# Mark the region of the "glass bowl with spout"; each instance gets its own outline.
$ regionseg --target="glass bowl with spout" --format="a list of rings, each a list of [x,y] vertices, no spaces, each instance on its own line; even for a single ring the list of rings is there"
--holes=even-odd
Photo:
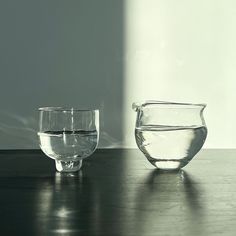
[[[207,135],[207,129],[203,114],[206,104],[176,103],[178,102],[148,101],[140,103],[133,103],[133,108],[136,112],[135,138],[138,147],[143,153],[149,162],[157,168],[165,170],[174,170],[179,169],[187,165],[200,150],[205,142]]]

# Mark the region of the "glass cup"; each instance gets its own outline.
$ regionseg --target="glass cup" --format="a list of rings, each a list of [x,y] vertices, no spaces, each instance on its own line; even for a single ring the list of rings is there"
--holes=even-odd
[[[57,171],[62,172],[72,172],[77,171],[81,168],[83,159],[91,155],[96,149],[98,144],[99,134],[99,110],[80,110],[72,108],[50,107],[39,108],[39,130],[38,135],[39,137],[40,147],[45,154],[49,157],[55,160],[56,167]]]
[[[205,104],[198,104],[180,103],[156,101],[147,101],[142,103],[133,103],[133,108],[137,113],[136,120],[135,135],[137,146],[144,154],[150,163],[159,169],[170,170],[180,169],[189,163],[202,147],[207,137],[207,129],[203,115],[203,111],[206,106]]]

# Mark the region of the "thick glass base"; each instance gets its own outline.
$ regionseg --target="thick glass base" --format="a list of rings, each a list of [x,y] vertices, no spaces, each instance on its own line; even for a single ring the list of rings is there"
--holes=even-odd
[[[61,161],[55,160],[56,167],[57,171],[62,172],[74,172],[80,170],[80,169],[82,166],[82,160],[76,161]]]
[[[164,160],[152,159],[148,158],[149,162],[153,165],[159,169],[164,170],[178,170],[182,168],[188,164],[189,163],[183,160]]]

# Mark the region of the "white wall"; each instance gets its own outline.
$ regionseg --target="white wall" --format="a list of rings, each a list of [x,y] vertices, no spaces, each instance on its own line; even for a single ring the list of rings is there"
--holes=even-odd
[[[0,4],[0,66],[0,149],[23,148],[38,148],[37,135],[38,119],[37,108],[43,106],[71,106],[84,108],[95,107],[101,109],[101,132],[100,147],[136,147],[134,140],[134,126],[135,114],[131,108],[132,101],[150,99],[185,102],[208,103],[205,113],[209,133],[205,148],[236,148],[235,128],[236,113],[235,102],[236,54],[236,2],[232,0],[132,0],[49,0],[10,0],[2,0]]]
[[[184,102],[208,103],[205,112],[205,117],[208,128],[208,137],[204,148],[236,148],[236,128],[235,124],[236,118],[236,108],[235,104],[236,96],[236,1],[230,0],[200,0],[196,1],[182,0],[178,1],[172,0],[128,0],[125,7],[126,11],[126,58],[124,111],[125,129],[125,138],[127,146],[135,145],[131,136],[133,128],[129,125],[134,122],[135,115],[130,109],[132,101],[151,99]]]

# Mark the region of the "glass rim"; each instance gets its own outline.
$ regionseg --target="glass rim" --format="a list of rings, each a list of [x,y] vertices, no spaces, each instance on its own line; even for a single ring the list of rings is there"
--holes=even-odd
[[[45,111],[52,112],[90,112],[94,111],[95,112],[99,112],[99,109],[82,109],[76,108],[70,107],[72,108],[66,107],[42,107],[38,108],[39,111],[43,111],[47,112]]]
[[[165,101],[151,100],[146,100],[148,101],[138,102],[134,102],[133,104],[133,108],[135,108],[148,105],[170,105],[183,106],[202,107],[204,108],[208,105],[205,103],[192,103],[176,102]]]

